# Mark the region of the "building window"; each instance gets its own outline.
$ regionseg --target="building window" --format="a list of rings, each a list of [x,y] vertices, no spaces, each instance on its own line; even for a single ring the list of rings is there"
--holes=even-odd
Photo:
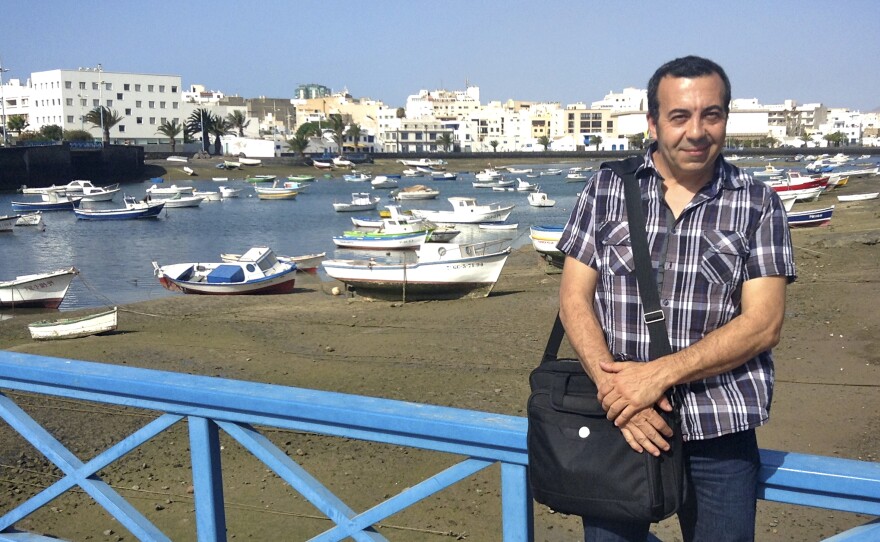
[[[131,108],[126,108],[125,110],[125,114],[127,115],[131,115],[132,111]]]
[[[99,107],[100,105],[99,100],[97,99],[93,99],[93,107]]]
[[[106,82],[105,83],[105,90],[110,91],[112,90],[112,83]]]
[[[117,93],[116,95],[116,99],[118,100],[122,100],[123,98],[123,93]]]
[[[93,82],[92,85],[92,90],[98,90],[98,84],[97,82]]]
[[[164,93],[165,91],[165,85],[159,85],[159,91],[160,93]]]
[[[171,92],[173,93],[177,93],[178,91],[178,87],[176,86],[171,86]]]
[[[172,105],[172,109],[178,109],[179,104],[177,102],[173,102]]]
[[[80,101],[80,106],[85,107],[87,104],[87,99],[83,98],[81,98]]]
[[[67,98],[66,101],[66,105],[69,106],[73,106],[73,99],[71,98]]]
[[[153,101],[149,101],[148,103],[148,107],[152,109],[153,108],[155,108],[155,102]]]
[[[86,83],[84,82],[79,82],[79,89],[81,90],[85,90],[86,88]]]
[[[166,102],[162,101],[160,103],[160,108],[165,109],[166,107]]]
[[[74,121],[74,116],[72,115],[68,115],[67,118],[67,122],[68,124],[72,124]]]
[[[129,91],[130,89],[130,84],[126,83],[123,86],[123,90],[125,91]]]
[[[70,81],[65,81],[65,89],[71,89],[72,87],[72,82]]]
[[[120,133],[125,132],[125,126],[123,125],[119,125],[119,131]]]
[[[143,118],[141,117],[136,117],[136,124],[142,124],[143,122]]]
[[[138,100],[136,103],[135,107],[137,108],[141,108],[142,106],[142,101]]]
[[[150,117],[149,120],[149,124],[151,125],[155,125],[156,123],[156,118],[154,117]]]
[[[141,84],[135,84],[135,90],[136,92],[140,92],[141,90]]]
[[[154,85],[148,85],[148,92],[154,92]]]
[[[112,107],[113,101],[109,99],[107,100],[106,101],[106,106],[109,107],[107,108]]]
[[[167,122],[167,118],[166,117],[162,117],[160,120],[161,125],[162,124],[165,124]]]

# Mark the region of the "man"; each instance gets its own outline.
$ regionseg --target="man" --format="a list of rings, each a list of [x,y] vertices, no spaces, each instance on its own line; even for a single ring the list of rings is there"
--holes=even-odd
[[[588,375],[597,383],[601,403],[633,449],[657,455],[669,446],[666,439],[673,433],[653,408],[672,409],[664,393],[671,388],[681,409],[685,462],[689,477],[688,497],[678,515],[685,540],[753,540],[759,458],[754,429],[767,422],[773,384],[773,363],[770,350],[779,340],[783,318],[786,284],[796,278],[791,242],[783,205],[773,191],[726,162],[721,155],[731,96],[730,83],[722,68],[710,60],[688,55],[661,66],[649,81],[647,122],[653,140],[637,173],[646,217],[649,247],[673,354],[648,362],[649,337],[640,304],[627,223],[622,181],[608,170],[601,170],[586,184],[557,247],[566,254],[560,289],[560,313],[568,337]],[[645,540],[650,524],[624,524],[584,518],[585,540]]]

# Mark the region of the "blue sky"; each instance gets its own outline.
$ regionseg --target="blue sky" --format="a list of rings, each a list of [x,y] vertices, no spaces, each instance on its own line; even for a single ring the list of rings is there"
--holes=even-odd
[[[422,89],[463,89],[467,80],[481,88],[482,101],[507,99],[588,103],[629,86],[644,88],[652,72],[665,61],[688,54],[700,54],[719,62],[729,73],[735,98],[757,98],[763,103],[780,103],[785,99],[870,111],[880,108],[880,3],[876,0],[830,1],[611,1],[361,0],[148,1],[38,0],[2,3],[4,30],[0,44],[0,61],[11,70],[4,77],[26,78],[32,71],[102,65],[109,71],[181,75],[184,87],[196,83],[231,95],[289,97],[301,83],[320,83],[336,91],[346,87],[353,96],[378,99],[393,107],[404,106],[406,97]]]

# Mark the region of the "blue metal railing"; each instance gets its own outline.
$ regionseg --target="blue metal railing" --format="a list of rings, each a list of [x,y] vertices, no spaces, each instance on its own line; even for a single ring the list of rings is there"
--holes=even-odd
[[[245,448],[336,524],[312,540],[326,541],[351,538],[360,541],[387,540],[371,526],[497,462],[501,465],[502,524],[499,528],[505,541],[531,541],[533,536],[533,509],[527,483],[526,419],[520,417],[265,384],[0,351],[0,388],[140,408],[161,413],[153,420],[84,464],[8,397],[0,392],[0,416],[65,474],[58,481],[0,517],[0,541],[20,539],[7,533],[16,523],[70,489],[80,487],[139,540],[171,540],[98,476],[97,472],[180,421],[188,421],[198,541],[223,541],[226,535],[219,438],[220,429]],[[358,512],[349,507],[256,429],[255,425],[412,447],[464,456],[463,460],[367,510]],[[880,516],[880,464],[849,460],[762,450],[762,499]],[[880,540],[880,523],[874,522],[843,533],[829,540]]]

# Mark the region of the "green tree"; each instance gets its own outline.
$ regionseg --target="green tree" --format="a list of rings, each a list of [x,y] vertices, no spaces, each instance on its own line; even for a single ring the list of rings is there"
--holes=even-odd
[[[445,151],[449,151],[452,147],[454,142],[452,134],[449,132],[444,132],[439,135],[436,141],[440,148]]]
[[[85,141],[90,142],[94,140],[94,137],[88,131],[79,129],[75,129],[73,130],[64,130],[63,135],[63,139],[67,141]]]
[[[591,136],[590,137],[590,144],[594,144],[595,146],[595,150],[598,151],[600,146],[603,141],[603,139],[601,135],[593,135]]]
[[[329,129],[333,132],[333,138],[337,145],[338,149],[338,153],[341,157],[343,153],[344,133],[346,129],[346,124],[341,114],[331,114],[328,118]]]
[[[238,137],[244,137],[244,129],[248,127],[251,121],[247,119],[244,112],[240,110],[235,110],[227,115],[226,120],[237,133]]]
[[[210,135],[215,136],[214,145],[214,155],[222,155],[222,146],[221,137],[229,134],[233,132],[234,128],[229,121],[218,116],[212,116],[209,129]]]
[[[809,144],[814,141],[813,136],[812,134],[805,132],[801,136],[801,138],[804,142],[804,147],[809,147]]]
[[[401,107],[397,108],[395,116],[397,117],[395,118],[401,119],[406,117],[405,109]]]
[[[27,119],[24,115],[15,114],[8,117],[7,120],[7,126],[8,130],[15,132],[20,136],[23,131],[29,126]]]
[[[170,140],[172,153],[174,153],[176,149],[176,139],[184,130],[184,126],[175,118],[170,121],[166,121],[160,124],[156,132],[169,138]]]
[[[42,133],[38,131],[23,131],[18,134],[18,140],[23,142],[26,141],[49,141],[49,139]]]
[[[846,141],[846,136],[842,132],[839,131],[823,136],[823,139],[829,143],[829,146],[839,147],[842,143]]]
[[[362,127],[355,123],[353,123],[348,126],[348,135],[351,139],[353,143],[352,143],[356,151],[361,147],[360,139],[362,134]]]
[[[186,122],[185,126],[187,131],[191,134],[201,134],[202,150],[207,153],[210,142],[210,133],[211,119],[216,118],[211,112],[204,108],[199,108],[191,113]]]
[[[500,143],[496,140],[491,140],[489,143],[493,150],[493,152],[497,152],[497,148],[499,144]]]
[[[60,126],[52,124],[41,127],[40,132],[47,140],[52,141],[61,141],[63,138],[63,130]]]
[[[544,135],[537,138],[538,145],[539,144],[543,146],[545,151],[550,150],[550,144],[551,142],[549,137],[550,136]]]
[[[313,121],[300,125],[296,132],[297,135],[303,135],[307,137],[320,137],[322,134],[322,130],[319,122]]]
[[[291,138],[286,140],[287,145],[292,151],[296,152],[301,160],[304,158],[304,154],[308,147],[309,146],[311,137],[306,133],[300,133],[299,131]]]
[[[103,127],[102,141],[105,145],[109,144],[110,138],[110,130],[123,119],[115,110],[111,110],[103,106],[99,106],[91,110],[85,115],[84,120],[96,127]]]
[[[628,139],[629,145],[631,149],[644,149],[645,137],[644,133],[639,133],[629,136]]]

